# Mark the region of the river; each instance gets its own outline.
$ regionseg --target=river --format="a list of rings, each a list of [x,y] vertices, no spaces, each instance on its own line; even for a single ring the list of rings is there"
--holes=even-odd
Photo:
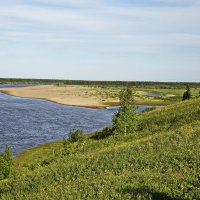
[[[26,149],[42,144],[62,139],[67,136],[68,133],[71,128],[82,128],[85,134],[100,129],[104,127],[112,124],[112,118],[113,114],[117,111],[117,107],[110,108],[102,110],[62,105],[47,101],[38,99],[25,98],[15,97],[0,93],[0,153],[4,151],[6,145],[12,146],[11,147],[14,155]],[[137,110],[140,112],[152,106],[139,106]]]

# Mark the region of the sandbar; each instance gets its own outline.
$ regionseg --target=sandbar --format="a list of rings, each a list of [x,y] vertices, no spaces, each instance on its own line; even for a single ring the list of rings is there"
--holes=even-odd
[[[0,88],[0,92],[10,95],[20,97],[31,98],[35,98],[42,99],[54,102],[59,104],[76,106],[93,108],[102,109],[107,107],[96,95],[95,97],[95,92],[96,90],[90,87],[84,86],[80,86],[72,85],[62,86],[46,85],[44,86],[38,86],[11,88]]]

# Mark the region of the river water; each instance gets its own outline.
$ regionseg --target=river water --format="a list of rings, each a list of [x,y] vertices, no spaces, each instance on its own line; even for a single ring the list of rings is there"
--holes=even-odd
[[[33,147],[37,145],[46,143],[62,139],[67,136],[68,133],[71,128],[82,128],[85,134],[102,128],[112,124],[112,118],[113,114],[117,111],[117,107],[101,110],[69,106],[62,105],[47,101],[38,99],[25,98],[15,97],[0,93],[0,153],[4,151],[6,145],[10,145],[12,149],[14,155],[26,149]],[[140,112],[152,106],[139,106],[137,110]]]

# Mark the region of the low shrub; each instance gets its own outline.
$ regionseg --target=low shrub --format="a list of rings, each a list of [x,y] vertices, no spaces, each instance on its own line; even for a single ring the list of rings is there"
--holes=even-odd
[[[71,129],[69,133],[67,141],[70,143],[81,142],[85,141],[84,140],[84,134],[82,129],[76,129],[78,130]]]
[[[107,127],[101,130],[96,132],[95,135],[94,135],[90,138],[98,140],[104,139],[108,137],[113,135],[113,127],[111,126],[109,127]]]
[[[11,148],[8,146],[6,146],[5,152],[1,154],[0,155],[0,180],[2,180],[8,178],[11,173],[13,169],[13,160]]]

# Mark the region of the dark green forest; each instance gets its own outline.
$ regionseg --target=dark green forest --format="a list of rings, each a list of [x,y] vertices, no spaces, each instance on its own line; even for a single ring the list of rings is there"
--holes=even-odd
[[[0,78],[0,84],[54,84],[73,85],[77,85],[102,86],[127,86],[143,87],[141,88],[148,87],[164,89],[183,89],[188,85],[193,88],[199,88],[200,86],[200,82],[161,82],[141,81],[100,81],[76,80],[67,80],[47,79],[29,79],[11,78]]]

